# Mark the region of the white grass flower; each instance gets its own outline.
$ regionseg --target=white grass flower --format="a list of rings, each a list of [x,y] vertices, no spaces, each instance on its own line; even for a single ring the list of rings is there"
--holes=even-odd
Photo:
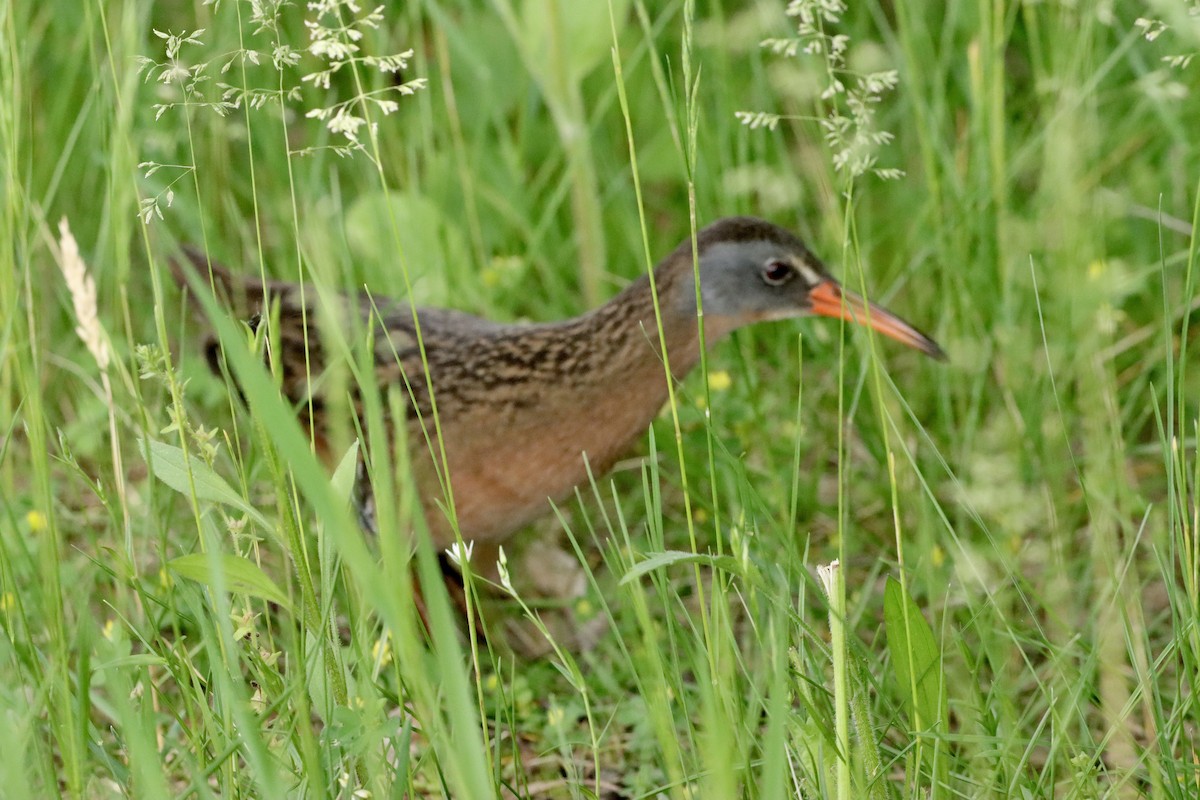
[[[326,15],[336,15],[340,7],[344,7],[352,13],[356,14],[361,12],[361,8],[356,3],[351,0],[317,0],[316,2],[307,2],[307,8],[311,11],[315,12],[318,17]]]
[[[828,597],[832,599],[836,590],[838,575],[840,568],[840,562],[836,559],[827,564],[817,566],[817,572],[818,576]]]
[[[304,23],[309,32],[310,41],[308,51],[325,62],[325,68],[305,75],[300,80],[320,89],[331,90],[333,75],[345,68],[367,67],[395,75],[406,69],[414,51],[410,49],[394,54],[378,56],[362,54],[360,45],[366,29],[378,29],[384,20],[384,6],[380,5],[365,14],[357,3],[350,0],[315,0],[306,5],[314,15]],[[334,152],[341,156],[365,149],[360,139],[360,129],[369,124],[368,131],[375,132],[374,123],[369,123],[369,108],[373,107],[386,116],[398,111],[400,105],[394,100],[377,96],[383,92],[359,93],[353,98],[308,111],[305,116],[322,120],[330,132],[344,136],[350,144],[333,146]],[[414,79],[383,90],[408,96],[426,85],[424,79]]]
[[[735,118],[744,125],[752,129],[765,128],[772,131],[775,130],[778,124],[781,119],[781,115],[764,112],[739,111],[735,113]]]
[[[468,541],[460,542],[456,541],[446,548],[444,552],[454,565],[461,567],[465,563],[469,563],[472,555],[474,543],[473,541]]]
[[[498,550],[497,572],[501,585],[507,592],[515,597],[517,594],[512,583],[508,565],[507,557],[503,547],[501,545]]]
[[[899,84],[899,74],[897,70],[887,70],[864,75],[860,80],[860,84],[865,93],[865,97],[872,98],[875,102],[884,93],[893,89]]]
[[[286,67],[292,67],[297,65],[301,58],[300,53],[288,45],[284,44],[276,44],[272,51],[272,61],[276,69],[281,71]]]
[[[1148,93],[1161,99],[1175,100],[1187,95],[1187,87],[1170,81],[1155,71],[1142,76],[1138,81],[1161,91]],[[1134,30],[1147,42],[1154,42],[1173,28],[1163,20],[1140,17],[1134,21]],[[1168,66],[1171,70],[1180,71],[1187,69],[1195,58],[1198,51],[1188,51],[1169,53],[1160,57],[1160,61]],[[1200,5],[1192,4],[1189,8],[1189,16],[1200,16]]]
[[[895,69],[863,74],[850,70],[847,63],[852,41],[848,35],[831,31],[840,21],[848,5],[842,0],[790,0],[785,12],[796,20],[796,37],[765,39],[761,45],[777,54],[791,57],[801,53],[820,58],[824,67],[823,86],[819,94],[822,132],[831,152],[831,161],[836,171],[845,174],[851,180],[869,172],[884,180],[894,179],[904,174],[898,169],[876,167],[876,150],[891,140],[891,134],[875,130],[876,107],[884,94],[898,86],[899,74]],[[735,114],[738,120],[750,128],[765,127],[773,131],[781,117],[763,112],[742,112]]]
[[[316,24],[306,22],[310,27],[310,34],[313,40],[308,49],[311,54],[329,61],[345,61],[354,55],[360,49],[355,45],[335,37],[332,31]]]
[[[116,489],[126,530],[130,527],[129,507],[124,477],[123,461],[120,448],[113,393],[108,371],[110,360],[109,340],[98,316],[96,287],[81,256],[78,245],[71,231],[67,218],[63,217],[59,224],[58,256],[60,268],[71,295],[77,323],[76,332],[92,356],[100,371],[100,382],[108,409],[109,432],[112,462],[116,479]]]
[[[426,88],[427,84],[427,79],[423,78],[417,78],[395,87],[393,89],[402,95],[413,95],[417,91]]]
[[[761,41],[760,46],[776,55],[790,58],[796,56],[800,50],[800,40],[793,38],[769,38]]]
[[[1134,27],[1137,32],[1144,37],[1146,41],[1153,42],[1158,38],[1170,27],[1162,20],[1139,17],[1134,22]]]
[[[169,59],[176,59],[183,44],[202,44],[198,37],[204,33],[206,29],[198,29],[190,33],[184,31],[179,34],[174,34],[169,31],[165,32],[153,28],[153,33],[161,39],[166,40],[166,54]]]
[[[314,87],[328,90],[330,87],[330,80],[334,70],[331,69],[327,70],[323,70],[308,74],[300,78],[304,82],[308,82],[312,83]],[[307,116],[311,118],[316,111],[324,116],[325,109],[313,109],[308,112]]]
[[[95,284],[81,256],[78,245],[71,231],[67,218],[63,217],[59,224],[59,265],[72,298],[77,325],[75,331],[87,348],[101,371],[106,371],[110,360],[110,352],[107,338],[99,319],[97,309],[97,298]]]
[[[364,119],[348,112],[345,107],[340,107],[326,123],[326,126],[330,132],[343,135],[352,142],[358,142],[357,130],[367,123]]]
[[[363,62],[371,66],[375,66],[383,72],[396,73],[408,68],[408,61],[414,56],[414,51],[410,49],[401,53],[388,56],[376,57],[364,57]]]

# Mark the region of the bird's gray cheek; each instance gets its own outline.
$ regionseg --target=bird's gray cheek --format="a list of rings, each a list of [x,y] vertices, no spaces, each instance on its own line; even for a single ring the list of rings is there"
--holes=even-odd
[[[677,300],[678,306],[676,310],[681,314],[692,315],[696,314],[697,306],[695,284],[694,280],[688,280],[682,287],[677,296]],[[709,297],[705,294],[702,299],[706,315],[710,310]]]

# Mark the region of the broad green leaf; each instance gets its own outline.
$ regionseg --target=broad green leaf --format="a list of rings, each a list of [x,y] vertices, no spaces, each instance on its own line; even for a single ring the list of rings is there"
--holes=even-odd
[[[403,232],[404,256],[410,267],[412,300],[419,306],[459,306],[476,298],[464,294],[468,266],[474,269],[461,231],[434,202],[416,192],[380,190],[359,195],[348,208],[344,223],[347,239],[362,279],[378,297],[387,293],[389,286],[397,296],[402,288],[396,283],[394,241],[389,232],[395,227]]]
[[[286,594],[252,561],[232,555],[224,554],[216,557],[223,574],[222,586],[229,592],[245,594],[267,600],[290,610],[290,602]],[[181,577],[208,586],[214,585],[211,556],[201,553],[195,553],[175,558],[165,565]]]
[[[190,495],[194,486],[195,495],[198,500],[206,500],[233,507],[253,518],[257,524],[267,529],[271,527],[263,516],[204,462],[186,453],[181,448],[156,440],[149,440],[150,470],[162,482],[184,495]],[[188,478],[189,465],[191,472],[191,483]]]
[[[561,77],[552,73],[563,71],[572,83],[577,83],[606,60],[613,46],[609,2],[580,2],[576,0],[525,0],[521,9],[524,43],[530,71],[540,72],[544,90],[552,91],[564,84]],[[612,13],[620,27],[628,14],[629,0],[612,0]]]
[[[934,632],[913,600],[907,595],[899,582],[889,577],[885,588],[884,611],[887,643],[895,676],[908,713],[910,725],[914,731],[944,734],[947,730],[947,691],[941,665],[941,655]],[[944,754],[941,759],[934,759],[936,747],[924,747],[925,759],[931,768],[936,763],[939,783],[944,781],[947,758]]]
[[[359,443],[356,439],[348,449],[335,470],[331,480],[333,489],[336,495],[350,503],[357,474]]]

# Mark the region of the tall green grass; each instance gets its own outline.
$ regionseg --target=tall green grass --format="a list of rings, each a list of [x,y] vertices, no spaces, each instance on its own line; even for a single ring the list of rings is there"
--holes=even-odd
[[[0,705],[8,734],[0,758],[4,796],[277,797],[1197,797],[1196,745],[1200,594],[1194,238],[1200,165],[1192,69],[1163,60],[1196,52],[1200,33],[1184,7],[1112,3],[855,3],[828,32],[849,35],[848,66],[855,74],[897,68],[900,84],[875,103],[875,125],[895,138],[876,152],[879,167],[905,171],[897,180],[841,173],[822,135],[828,67],[821,55],[775,55],[758,43],[795,34],[781,2],[413,2],[394,9],[359,42],[365,56],[415,51],[400,75],[344,68],[324,91],[298,78],[317,69],[300,5],[281,8],[279,27],[259,32],[249,4],[59,3],[0,4],[0,631]],[[227,317],[184,308],[165,274],[176,241],[196,242],[240,272],[306,280],[316,295],[357,287],[506,320],[565,318],[607,298],[708,220],[753,212],[797,230],[846,282],[930,330],[951,354],[945,366],[825,320],[760,326],[724,341],[681,387],[637,454],[522,538],[558,534],[587,586],[582,597],[542,598],[523,583],[540,551],[517,541],[509,561],[517,596],[468,578],[472,606],[464,636],[428,549],[401,442],[390,453],[381,432],[403,395],[367,392],[362,445],[348,413],[333,440],[343,468],[331,476],[259,364],[270,324],[253,337]],[[89,267],[112,360],[103,370],[77,334],[73,299],[59,271],[58,221],[66,216]],[[423,77],[428,84],[358,131],[364,151],[342,159],[343,138],[303,113]],[[164,33],[201,30],[180,58],[210,65],[193,98],[139,70],[138,56],[163,61]],[[378,491],[381,537],[364,538],[348,504],[355,447],[364,447]],[[209,328],[220,334],[245,401],[203,366],[199,344]],[[215,112],[219,81],[265,99]],[[276,42],[300,52],[299,66],[277,73],[269,56]],[[740,110],[782,115],[773,131],[739,123]],[[428,627],[413,613],[413,574],[427,587]],[[350,357],[336,384],[356,382],[366,366]],[[535,641],[544,657],[514,655],[517,641]],[[324,343],[353,354],[354,331]],[[577,648],[570,633],[587,629],[594,646]]]

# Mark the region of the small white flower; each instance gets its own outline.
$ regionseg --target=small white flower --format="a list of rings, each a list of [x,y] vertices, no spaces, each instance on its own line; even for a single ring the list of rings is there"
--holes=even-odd
[[[302,82],[311,82],[317,88],[329,90],[330,86],[330,79],[334,70],[331,69],[309,74],[302,77]],[[312,117],[311,111],[307,116]]]
[[[281,70],[286,66],[294,66],[300,62],[300,54],[290,46],[286,45],[278,45],[273,48],[272,54],[272,58],[274,65],[277,70]]]
[[[832,598],[836,588],[840,564],[839,560],[835,560],[825,565],[818,565],[817,570],[818,576],[823,586],[828,597]]]
[[[1135,29],[1144,37],[1146,41],[1152,42],[1160,36],[1168,29],[1168,25],[1161,20],[1145,18],[1137,18],[1134,23]]]
[[[319,2],[311,2],[307,3],[307,8],[311,11],[315,11],[317,16],[323,16],[329,14],[335,14],[337,10],[338,0],[319,0]]]
[[[474,542],[472,541],[461,542],[457,541],[453,543],[444,551],[449,559],[457,566],[461,567],[465,563],[469,563],[472,555]]]
[[[314,55],[332,61],[342,61],[348,59],[358,50],[357,46],[331,38],[317,38],[309,45],[309,51]]]
[[[425,88],[427,84],[427,79],[423,78],[418,78],[407,82],[395,89],[402,95],[412,95],[418,90]]]
[[[735,113],[735,118],[744,125],[752,129],[763,128],[774,131],[781,119],[781,115],[764,112],[739,111]]]
[[[513,586],[508,566],[506,553],[501,545],[498,549],[498,555],[497,570],[501,586],[511,595],[516,596],[516,592]]]
[[[350,141],[358,142],[357,134],[358,130],[365,124],[365,120],[348,112],[345,107],[338,109],[332,118],[327,121],[326,126],[330,132],[344,134]]]

